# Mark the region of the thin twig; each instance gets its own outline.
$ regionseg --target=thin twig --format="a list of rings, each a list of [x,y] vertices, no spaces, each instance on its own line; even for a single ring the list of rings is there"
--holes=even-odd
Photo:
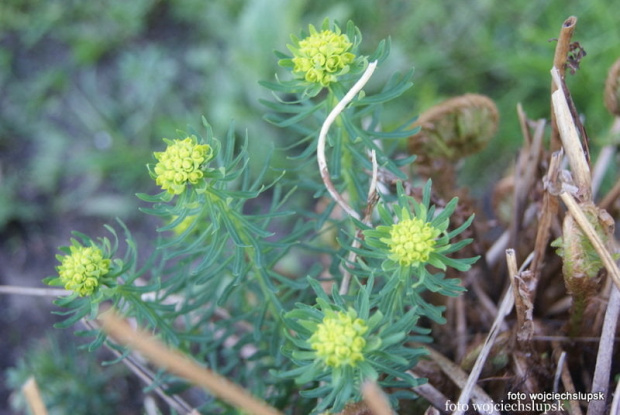
[[[156,385],[155,380],[155,374],[137,359],[134,352],[122,359],[122,363],[135,375],[168,405],[173,410],[181,414],[192,414],[196,410],[180,396],[176,394],[172,395],[168,393],[160,386]],[[81,322],[88,330],[101,330],[101,326],[95,321],[89,320],[82,318]],[[111,347],[106,341],[104,345],[108,350],[118,358],[121,358],[122,354],[118,349]],[[109,338],[108,342],[113,342]]]
[[[495,320],[467,380],[467,382],[461,391],[457,405],[457,410],[453,414],[464,414],[463,408],[467,408],[473,389],[477,382],[494,343],[499,333],[505,317],[509,314],[513,307],[514,303],[514,296],[512,292],[512,285],[510,285],[504,295]],[[513,249],[506,249],[506,257],[508,268],[508,272],[515,275],[519,272],[516,262],[516,256]],[[533,254],[530,254],[523,265],[523,267],[531,261]]]
[[[328,168],[325,153],[326,140],[329,129],[337,117],[362,89],[368,81],[376,68],[378,61],[371,62],[362,76],[353,86],[342,99],[333,109],[327,117],[322,126],[319,135],[317,146],[317,160],[321,177],[328,191],[334,200],[341,206],[343,210],[356,219],[360,219],[360,215],[354,210],[348,204],[335,188],[331,179]]]
[[[573,174],[575,183],[578,187],[585,200],[589,200],[591,197],[592,186],[591,181],[591,173],[585,153],[578,135],[575,123],[570,111],[558,69],[555,66],[551,71],[552,77],[558,88],[552,95],[553,108],[563,147]]]
[[[496,239],[492,246],[488,249],[485,255],[485,259],[489,267],[492,267],[500,261],[502,253],[504,253],[509,243],[510,235],[510,230],[504,231],[500,237]]]
[[[139,331],[134,331],[126,322],[116,315],[114,311],[110,310],[99,315],[104,331],[121,343],[137,350],[159,366],[204,388],[219,398],[235,407],[256,415],[281,415],[281,412],[262,401],[252,396],[244,389],[218,374],[200,366],[186,356],[176,351],[171,350],[162,343],[146,333]]]
[[[603,396],[607,396],[612,360],[614,345],[614,340],[620,309],[620,292],[616,286],[612,285],[610,297],[607,308],[600,340],[592,387],[592,392],[602,392]],[[596,415],[604,413],[606,400],[593,400],[589,402],[587,415]]]
[[[570,47],[570,42],[578,19],[572,15],[563,22],[558,41],[556,46],[553,63],[554,67],[558,68],[561,77],[564,78],[567,58]],[[555,115],[552,107],[551,114],[551,124],[552,130],[550,150],[553,152],[557,151],[560,147],[560,137],[555,120]],[[551,88],[551,95],[557,90],[557,85],[552,81]]]
[[[365,402],[370,409],[373,415],[394,415],[388,400],[383,392],[376,382],[371,380],[365,380],[361,388],[363,398]]]
[[[72,291],[62,289],[52,288],[27,287],[19,286],[0,285],[0,294],[26,295],[31,296],[38,296],[53,297],[70,295]]]
[[[599,208],[609,210],[611,206],[620,195],[620,180],[618,180],[613,187],[605,196],[601,201],[599,205]],[[616,116],[610,131],[610,135],[612,136],[612,141],[616,142],[620,137],[620,117]],[[602,151],[610,147],[613,149],[613,153],[617,152],[615,144],[614,146],[606,146]],[[602,177],[602,173],[600,176]]]
[[[559,382],[561,378],[562,369],[563,369],[566,359],[566,352],[562,351],[558,359],[557,363],[556,372],[554,376],[553,387],[553,393],[558,392],[559,388]]]
[[[471,397],[471,393],[479,378],[480,374],[489,355],[496,338],[500,331],[500,327],[506,315],[511,311],[514,304],[514,297],[512,291],[512,285],[510,285],[507,290],[503,298],[495,320],[490,330],[488,335],[472,369],[465,385],[462,389],[457,404],[457,408],[467,408]],[[508,273],[517,273],[516,259],[514,249],[506,249],[506,257],[508,265]],[[457,409],[454,414],[459,415],[464,413],[463,409]]]
[[[542,146],[546,122],[542,120],[537,121],[535,125],[534,135],[531,134],[527,124],[527,118],[520,105],[517,108],[525,144],[519,153],[517,162],[515,168],[515,183],[513,191],[513,212],[510,225],[510,246],[514,247],[518,246],[518,236],[523,226],[523,216],[526,209],[526,203],[528,198],[532,193],[532,187],[536,184],[539,161],[542,153]]]
[[[370,224],[370,221],[373,209],[377,201],[377,197],[378,167],[375,150],[374,149],[370,152],[372,165],[372,173],[371,182],[367,198],[367,206],[365,216],[362,221],[366,224]],[[347,260],[347,264],[344,268],[342,281],[339,290],[339,295],[346,295],[349,289],[351,278],[351,274],[348,268],[353,264],[357,256],[355,250],[361,246],[362,231],[358,229],[352,245],[352,249],[349,253]]]
[[[367,199],[367,203],[370,204],[375,197],[377,189],[378,175],[378,165],[376,157],[376,152],[373,148],[370,153],[371,157],[372,167],[372,172],[371,181],[368,193]]]
[[[38,387],[36,381],[34,377],[29,377],[22,387],[22,391],[29,407],[33,415],[47,415],[47,410],[43,401]]]
[[[557,190],[550,188],[555,184],[557,175],[559,174],[563,152],[560,150],[552,153],[547,174],[543,180],[545,191],[543,197],[541,212],[535,243],[534,256],[531,269],[534,274],[534,279],[538,281],[539,277],[540,268],[548,246],[548,242],[552,221],[557,215],[559,204],[555,195]]]
[[[560,362],[561,357],[566,354],[560,346],[558,342],[552,342],[553,353],[557,358],[556,363],[560,376],[561,381],[565,391],[572,394],[576,393],[575,386],[571,374],[567,365]],[[569,415],[582,415],[581,409],[579,405],[579,401],[575,400],[569,400],[568,403],[570,407]],[[554,391],[556,391],[555,386],[554,387]]]
[[[459,366],[437,351],[426,345],[415,343],[413,344],[419,347],[423,347],[429,351],[429,358],[433,360],[441,369],[443,373],[451,379],[458,387],[463,388],[468,381],[467,373]],[[493,403],[492,398],[479,386],[474,384],[471,393],[471,400],[482,407]],[[499,413],[493,409],[486,413],[489,415],[499,415]]]
[[[595,164],[592,171],[592,194],[595,195],[597,194],[606,172],[611,164],[615,162],[614,157],[616,153],[616,145],[606,145],[600,151]]]
[[[456,326],[455,331],[455,337],[456,349],[455,353],[456,357],[456,361],[461,361],[466,354],[467,350],[467,314],[464,296],[459,296],[452,299],[456,311],[455,322]]]
[[[427,382],[413,388],[413,391],[425,399],[440,412],[445,414],[445,405],[448,400],[448,398],[431,384]],[[423,378],[410,369],[409,369],[406,373],[417,379]]]
[[[610,210],[612,208],[612,204],[620,197],[620,180],[617,180],[613,187],[604,197],[599,204],[600,209]]]

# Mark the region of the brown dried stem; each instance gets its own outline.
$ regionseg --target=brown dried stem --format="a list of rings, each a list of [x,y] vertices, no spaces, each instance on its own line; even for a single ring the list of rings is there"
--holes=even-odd
[[[512,287],[510,285],[503,298],[494,322],[468,378],[466,383],[463,387],[457,403],[458,408],[466,408],[470,399],[472,391],[477,382],[494,343],[499,333],[505,317],[511,311],[514,304],[514,297],[512,291]],[[518,272],[515,253],[513,249],[506,249],[506,257],[508,265],[508,272],[511,274]],[[464,412],[457,410],[454,414],[460,414]]]
[[[35,415],[47,415],[47,410],[40,394],[40,392],[34,377],[30,377],[24,384],[22,387],[22,391],[32,414]]]
[[[617,59],[609,71],[605,86],[604,95],[605,106],[612,115],[620,116],[620,59]]]
[[[437,351],[423,344],[416,344],[417,347],[423,347],[429,351],[429,358],[439,366],[444,374],[450,378],[458,387],[465,388],[468,381],[468,375],[457,365],[449,359]],[[493,402],[492,398],[480,387],[474,383],[469,392],[469,395],[472,401],[480,405],[488,404],[492,404]],[[487,415],[499,415],[498,411],[492,410]]]
[[[565,391],[572,393],[576,392],[575,386],[569,370],[564,358],[566,354],[560,346],[558,342],[554,341],[552,345],[556,359],[557,371],[562,382]],[[569,400],[570,410],[570,415],[581,415],[582,412],[579,406],[579,402],[575,400]],[[557,392],[556,388],[554,383],[554,392]]]
[[[186,414],[193,415],[199,413],[193,407],[178,395],[173,395],[169,394],[160,386],[156,386],[156,376],[145,364],[144,359],[142,359],[134,352],[122,359],[122,363],[136,376],[167,404],[169,407],[180,414]],[[89,330],[101,330],[101,326],[97,321],[89,320],[83,318],[79,321]],[[117,348],[109,347],[109,343],[103,343],[116,358],[120,359],[123,356]]]
[[[112,310],[99,314],[99,319],[102,323],[103,329],[113,338],[121,343],[137,350],[146,357],[159,366],[204,388],[232,406],[256,415],[282,415],[279,411],[260,400],[250,395],[247,391],[214,372],[200,366],[181,353],[170,349],[163,344],[146,333],[134,330]]]
[[[378,200],[377,188],[378,180],[378,164],[376,158],[376,153],[374,149],[370,153],[372,165],[372,172],[371,181],[367,197],[367,205],[364,217],[362,221],[368,225],[371,223],[371,218],[373,210]],[[349,265],[345,265],[343,272],[343,276],[341,284],[339,288],[339,294],[346,295],[349,289],[351,278],[351,274],[348,269],[348,266],[352,266],[353,262],[356,260],[357,254],[355,250],[361,246],[362,230],[358,229],[352,245],[352,249],[349,253],[347,260]]]
[[[613,187],[605,196],[601,201],[599,205],[601,209],[609,210],[613,204],[620,195],[620,180],[618,180]],[[620,140],[620,116],[616,116],[610,131],[610,134],[612,138],[612,141],[617,142]],[[616,145],[608,145],[603,149],[611,148],[611,152],[616,153]]]
[[[526,209],[526,202],[537,179],[538,166],[542,155],[542,147],[545,128],[545,120],[539,120],[535,124],[533,137],[527,125],[527,119],[520,104],[517,107],[522,132],[525,139],[525,145],[520,151],[515,171],[515,178],[518,178],[514,186],[513,193],[514,207],[510,225],[510,242],[509,246],[517,247],[519,234],[522,226],[524,213]]]
[[[559,173],[562,156],[563,152],[561,150],[552,154],[547,174],[543,180],[545,189],[541,211],[534,249],[534,255],[531,268],[534,274],[534,278],[537,282],[539,278],[539,269],[545,255],[547,249],[551,226],[552,222],[557,215],[559,207],[558,199],[554,196],[559,189],[552,193],[550,191],[555,182],[555,179]]]
[[[591,174],[585,151],[580,142],[575,123],[570,111],[566,97],[566,93],[563,89],[558,68],[554,67],[551,72],[554,82],[559,89],[552,94],[553,112],[556,118],[556,123],[559,130],[561,141],[574,177],[574,181],[578,188],[583,200],[591,200]]]
[[[417,386],[413,389],[415,393],[419,395],[425,399],[434,407],[441,412],[445,412],[445,403],[449,400],[446,396],[434,387],[434,386],[427,382]],[[412,370],[408,370],[406,373],[417,379],[423,378],[420,376]]]
[[[324,122],[321,128],[317,144],[317,160],[321,177],[328,191],[332,197],[342,208],[348,214],[355,219],[359,219],[360,215],[354,210],[348,204],[335,188],[331,179],[325,155],[325,148],[329,129],[338,116],[363,88],[372,75],[377,65],[377,60],[369,64],[362,76],[353,86],[336,106],[331,111]]]
[[[368,380],[363,383],[361,388],[363,399],[374,415],[393,415],[390,403],[381,389],[375,381]]]
[[[531,348],[531,339],[534,333],[533,314],[533,300],[536,287],[536,282],[533,278],[531,271],[525,271],[522,273],[509,273],[515,298],[515,305],[517,320],[517,340],[522,347]]]
[[[601,335],[598,352],[592,387],[592,392],[602,392],[603,396],[607,396],[611,367],[612,369],[612,360],[614,345],[614,340],[620,309],[620,292],[616,286],[612,286],[609,301],[605,315],[603,329]],[[605,400],[592,400],[588,405],[587,415],[594,415],[603,414],[605,410]]]
[[[577,21],[577,17],[571,16],[563,22],[555,51],[553,65],[555,67],[560,71],[560,75],[562,79],[564,78],[567,59],[570,48],[571,39],[574,32]],[[552,131],[550,148],[552,152],[557,151],[560,147],[560,137],[555,120],[555,117],[552,103],[551,114],[551,121]],[[557,90],[557,85],[552,81],[551,88],[551,95]]]

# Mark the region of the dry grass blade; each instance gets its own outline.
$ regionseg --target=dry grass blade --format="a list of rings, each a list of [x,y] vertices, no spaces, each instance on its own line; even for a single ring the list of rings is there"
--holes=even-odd
[[[578,136],[577,129],[570,111],[558,69],[554,67],[551,71],[552,77],[558,88],[552,95],[553,108],[563,147],[568,159],[573,175],[575,183],[578,187],[581,194],[585,201],[591,199],[591,173],[585,153]]]
[[[57,297],[70,295],[72,292],[68,290],[54,288],[50,288],[28,287],[18,286],[0,285],[0,294],[26,295],[31,296]]]
[[[576,393],[576,391],[572,377],[568,367],[562,357],[567,355],[566,354],[557,341],[552,341],[553,353],[556,357],[556,376],[560,376],[564,390],[570,393]],[[570,407],[569,414],[572,415],[583,415],[579,405],[579,401],[573,400],[568,401]],[[557,382],[554,382],[554,392],[557,391]]]
[[[450,378],[455,384],[461,388],[464,388],[468,380],[468,375],[457,365],[449,359],[440,353],[424,344],[416,344],[416,346],[426,348],[429,352],[429,357],[441,368],[442,372]],[[492,398],[480,387],[474,384],[470,392],[471,401],[478,404],[482,407],[486,404],[492,404],[493,402]],[[490,411],[487,415],[499,415],[498,411]]]
[[[425,383],[418,386],[413,389],[415,393],[419,395],[428,401],[434,407],[441,413],[445,412],[445,405],[448,400],[446,396],[429,383]],[[410,370],[406,372],[413,377],[417,379],[422,377]]]
[[[137,350],[154,363],[163,368],[191,382],[204,388],[220,399],[237,408],[258,415],[282,415],[279,411],[260,400],[251,396],[247,391],[223,377],[199,365],[177,351],[173,351],[157,340],[143,332],[135,331],[111,309],[99,315],[99,319],[102,323],[103,329],[112,337],[121,343]]]
[[[518,105],[517,110],[525,144],[522,148],[519,153],[515,170],[515,182],[513,192],[514,207],[510,225],[510,242],[509,246],[518,247],[518,237],[523,225],[524,215],[527,205],[527,201],[532,193],[532,189],[538,178],[537,174],[538,168],[543,151],[543,141],[546,123],[545,120],[539,120],[534,125],[534,131],[532,136],[528,127],[528,120],[521,106],[522,105]]]
[[[620,180],[618,180],[613,187],[600,202],[599,205],[601,209],[609,210],[612,208],[612,204],[620,197]]]
[[[555,51],[554,57],[553,66],[559,69],[561,77],[564,77],[565,69],[572,36],[574,32],[577,22],[577,17],[571,16],[563,22]],[[559,150],[560,146],[560,137],[555,120],[555,115],[552,107],[551,116],[552,135],[551,138],[551,151],[553,152]],[[551,87],[551,93],[553,94],[557,89],[556,83],[552,82]]]
[[[133,353],[122,359],[122,363],[136,376],[150,388],[172,409],[180,414],[193,414],[196,410],[178,395],[168,395],[161,386],[156,386],[155,375],[150,369],[148,369]],[[79,320],[88,330],[101,330],[101,326],[95,321],[84,319]],[[111,347],[106,343],[103,343],[116,358],[120,359],[122,355],[118,349]]]
[[[512,287],[510,285],[503,298],[494,322],[471,372],[460,394],[457,405],[458,408],[464,408],[468,407],[472,391],[479,378],[480,374],[489,355],[492,347],[499,333],[505,317],[511,311],[514,304],[514,297],[512,291]],[[507,249],[506,254],[509,274],[514,274],[518,273],[515,252],[511,249]],[[457,410],[454,414],[461,414],[465,412]]]
[[[534,273],[534,279],[538,280],[539,269],[544,257],[547,247],[552,222],[557,215],[559,205],[556,197],[551,193],[549,187],[554,185],[555,179],[559,172],[563,152],[560,150],[552,154],[547,174],[544,180],[544,185],[546,190],[543,197],[542,211],[540,216],[534,251],[534,256],[531,269]]]
[[[34,377],[30,377],[24,384],[22,387],[22,391],[25,397],[27,403],[30,410],[33,415],[47,415],[47,410],[40,394],[40,392]]]
[[[618,180],[610,191],[604,197],[599,204],[599,207],[602,209],[609,210],[613,204],[620,195],[620,180]],[[613,138],[611,139],[616,142],[620,140],[620,116],[616,116],[613,124],[610,130],[610,134]],[[616,150],[616,145],[610,145],[605,147],[602,151],[608,149],[615,154]],[[609,163],[614,163],[613,158]],[[618,62],[620,63],[620,59]],[[602,173],[600,176],[602,177]]]
[[[363,383],[361,388],[364,401],[370,409],[373,415],[393,415],[394,413],[388,400],[378,385],[375,381],[368,380]]]
[[[609,112],[617,116],[620,116],[620,60],[618,58],[612,66],[609,71],[605,86],[605,90],[604,94],[605,100],[605,105]]]
[[[614,338],[620,311],[620,292],[616,286],[612,286],[611,293],[606,313],[598,351],[597,358],[592,387],[592,392],[602,392],[604,396],[607,396],[612,360],[614,344]],[[592,415],[603,414],[605,410],[605,400],[592,400],[588,405],[588,415]]]
[[[609,138],[606,145],[600,151],[593,169],[592,180],[592,193],[596,196],[604,177],[610,166],[612,166],[615,162],[614,158],[617,151],[617,144],[620,140],[620,116],[616,116],[609,132]],[[606,208],[601,201],[600,207],[606,210]]]
[[[360,219],[360,215],[348,205],[348,204],[335,188],[330,176],[325,155],[325,149],[328,132],[332,124],[338,116],[363,88],[370,78],[379,62],[375,61],[370,63],[362,76],[353,86],[342,99],[333,109],[328,115],[321,128],[317,144],[317,160],[321,177],[327,189],[332,197],[342,208],[348,214],[356,219]]]

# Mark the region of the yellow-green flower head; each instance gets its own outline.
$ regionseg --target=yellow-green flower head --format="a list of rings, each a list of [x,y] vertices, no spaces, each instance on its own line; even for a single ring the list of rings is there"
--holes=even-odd
[[[389,230],[390,238],[382,238],[381,240],[389,246],[390,252],[390,258],[403,266],[416,266],[428,262],[430,254],[435,250],[436,239],[442,231],[435,228],[430,224],[418,218],[406,218],[397,223],[392,225]]]
[[[355,316],[350,313],[327,311],[325,317],[309,340],[312,349],[316,350],[316,355],[328,366],[337,368],[344,365],[355,366],[359,362],[365,360],[362,352],[367,340],[362,336],[367,332],[368,328],[366,321]]]
[[[204,174],[202,170],[203,164],[209,161],[213,156],[212,148],[207,144],[197,144],[196,138],[192,136],[181,140],[176,139],[170,143],[164,152],[155,152],[154,155],[158,162],[154,168],[154,172],[156,176],[156,183],[164,189],[173,194],[180,194],[184,191],[187,184],[196,184],[202,179]]]
[[[347,36],[339,31],[325,30],[318,32],[311,24],[309,27],[310,32],[309,36],[299,41],[297,48],[290,48],[294,55],[292,61],[294,65],[293,72],[303,75],[305,80],[312,83],[319,83],[324,87],[337,80],[337,75],[348,72],[348,66],[354,61],[355,57],[354,53],[349,52],[353,45]]]
[[[75,291],[81,296],[87,296],[93,294],[100,284],[103,277],[109,272],[110,260],[103,257],[102,251],[96,247],[75,246],[70,246],[70,254],[61,258],[61,264],[57,268],[61,282],[64,284],[65,289]]]

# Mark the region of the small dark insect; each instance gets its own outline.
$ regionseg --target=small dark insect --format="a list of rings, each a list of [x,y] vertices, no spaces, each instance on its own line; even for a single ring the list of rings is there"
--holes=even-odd
[[[573,76],[578,69],[579,69],[579,65],[582,58],[586,56],[586,52],[577,41],[570,44],[566,66],[570,71]]]

